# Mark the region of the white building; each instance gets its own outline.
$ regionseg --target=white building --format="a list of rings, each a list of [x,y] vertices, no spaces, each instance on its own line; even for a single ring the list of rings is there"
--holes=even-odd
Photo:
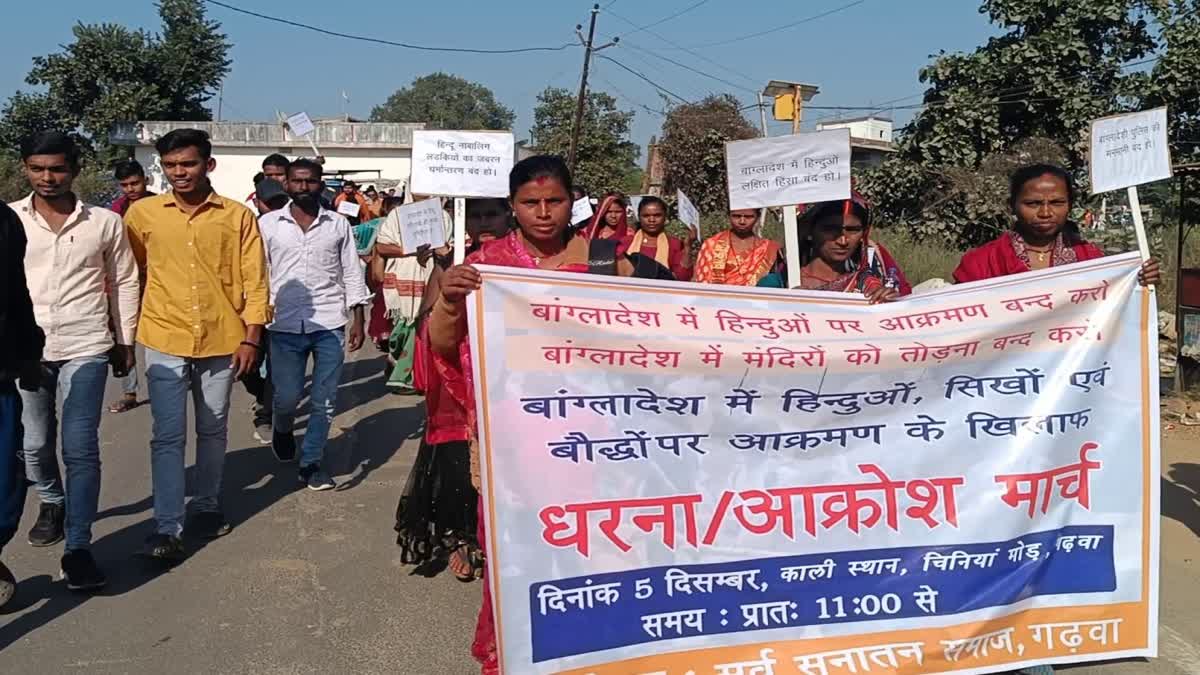
[[[820,122],[816,125],[817,131],[846,128],[850,130],[852,157],[852,164],[858,166],[870,166],[880,163],[890,154],[896,152],[893,142],[893,122],[889,119],[872,115],[863,117],[851,118]]]
[[[112,144],[133,146],[135,159],[144,166],[152,190],[160,192],[169,190],[154,145],[155,141],[174,129],[193,128],[207,132],[211,139],[216,167],[210,177],[217,194],[241,201],[254,191],[252,179],[261,169],[261,162],[268,154],[279,153],[291,159],[303,156],[312,157],[314,153],[307,139],[294,136],[279,123],[143,121],[116,125],[109,136]],[[394,185],[408,182],[411,165],[412,131],[425,128],[423,123],[373,123],[349,122],[340,120],[314,120],[313,141],[325,159],[325,176],[340,176],[365,186],[373,184]]]
[[[821,122],[817,124],[817,130],[825,130],[846,128],[850,129],[851,137],[855,139],[873,140],[891,143],[893,139],[893,124],[892,120],[872,115],[863,117],[851,118]]]

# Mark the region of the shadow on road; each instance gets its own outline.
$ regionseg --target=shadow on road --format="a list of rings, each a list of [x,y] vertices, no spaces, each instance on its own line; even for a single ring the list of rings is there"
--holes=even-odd
[[[1167,473],[1167,477],[1161,478],[1161,511],[1163,516],[1176,520],[1189,528],[1196,536],[1200,536],[1200,464],[1186,463],[1173,463]]]
[[[336,476],[351,474],[338,490],[350,490],[363,482],[373,471],[387,463],[407,439],[423,434],[424,407],[411,398],[391,397],[388,407],[364,419],[331,441],[325,453],[329,471]],[[300,488],[295,464],[279,464],[268,446],[254,445],[227,452],[223,476],[222,507],[234,530],[227,536],[238,537],[237,527]],[[108,584],[98,596],[121,596],[171,572],[173,567],[134,556],[154,527],[152,495],[135,502],[107,509],[98,514],[97,521],[110,517],[147,514],[142,520],[95,540],[92,551],[108,575]],[[44,600],[44,604],[4,625],[0,633],[0,651],[86,602],[93,596],[73,594],[60,582],[47,574],[20,581],[15,599],[0,612],[0,617],[22,612]],[[375,398],[388,396],[378,359],[347,363],[344,383],[339,389],[339,411],[351,410]],[[178,565],[184,565],[208,543],[186,537],[188,557]],[[193,495],[194,466],[187,469],[188,496]],[[246,420],[234,418],[229,421],[236,425]]]

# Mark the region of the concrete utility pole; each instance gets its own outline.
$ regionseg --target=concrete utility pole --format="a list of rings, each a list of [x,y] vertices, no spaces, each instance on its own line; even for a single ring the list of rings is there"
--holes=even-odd
[[[581,32],[582,25],[576,25],[576,31],[585,50],[581,81],[573,123],[568,156],[568,164],[571,170],[575,170],[577,151],[586,98],[590,61],[592,54],[618,43],[619,39],[615,37],[612,42],[597,48],[593,48],[593,44],[596,22],[600,8],[599,4],[594,4],[591,13],[588,33],[585,41]]]

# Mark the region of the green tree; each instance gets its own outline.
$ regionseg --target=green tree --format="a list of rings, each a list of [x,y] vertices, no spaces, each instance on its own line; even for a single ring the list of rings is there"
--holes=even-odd
[[[447,73],[437,72],[415,79],[410,85],[395,92],[381,105],[375,107],[371,113],[371,120],[378,122],[425,122],[429,128],[471,130],[510,130],[515,118],[514,112],[497,101],[492,91],[485,86]]]
[[[727,211],[728,201],[725,154],[725,142],[758,137],[759,133],[741,113],[736,99],[729,95],[712,95],[698,102],[681,105],[671,109],[666,118],[659,146],[665,170],[664,187],[667,195],[674,195],[676,188],[684,191],[702,213],[721,213]]]
[[[628,138],[635,113],[618,109],[616,99],[607,93],[594,91],[587,94],[577,150],[574,179],[594,193],[625,188],[629,175],[636,171],[640,148]],[[577,96],[564,89],[549,87],[538,95],[531,135],[533,143],[539,152],[568,157]]]
[[[919,75],[928,85],[923,108],[900,138],[897,156],[860,176],[859,187],[875,201],[884,220],[908,226],[916,237],[935,237],[962,245],[978,243],[994,235],[998,225],[987,195],[1003,190],[1003,174],[982,172],[983,181],[963,181],[964,175],[986,166],[1001,166],[1030,152],[1016,145],[1031,138],[1044,138],[1065,153],[1061,159],[1083,179],[1088,126],[1095,117],[1142,108],[1149,75],[1132,67],[1164,46],[1154,29],[1168,4],[1183,5],[1177,0],[1091,0],[1085,3],[1065,0],[984,0],[979,11],[1004,32],[969,54],[939,54]]]
[[[5,105],[0,123],[0,144],[10,149],[22,138],[40,130],[57,129],[75,133],[103,159],[110,155],[106,137],[114,123],[142,119],[169,120],[211,120],[206,104],[229,69],[229,44],[218,23],[207,19],[201,0],[163,0],[158,4],[163,33],[157,35],[116,24],[77,24],[73,29],[74,40],[56,53],[36,57],[25,82],[45,89],[39,94],[16,93]]]

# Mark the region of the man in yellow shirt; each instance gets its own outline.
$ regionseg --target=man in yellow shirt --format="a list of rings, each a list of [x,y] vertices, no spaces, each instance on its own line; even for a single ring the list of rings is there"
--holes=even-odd
[[[131,243],[146,282],[137,340],[145,348],[146,372],[153,422],[151,453],[156,532],[147,539],[143,554],[168,561],[182,559],[185,506],[185,457],[188,393],[193,397],[197,441],[196,484],[186,531],[202,538],[216,538],[231,530],[220,508],[219,496],[227,441],[227,415],[232,384],[254,367],[261,345],[262,329],[271,317],[263,247],[254,215],[242,204],[214,193],[207,175],[216,167],[207,133],[191,129],[177,129],[159,139],[155,145],[172,192],[136,201],[126,216]]]

